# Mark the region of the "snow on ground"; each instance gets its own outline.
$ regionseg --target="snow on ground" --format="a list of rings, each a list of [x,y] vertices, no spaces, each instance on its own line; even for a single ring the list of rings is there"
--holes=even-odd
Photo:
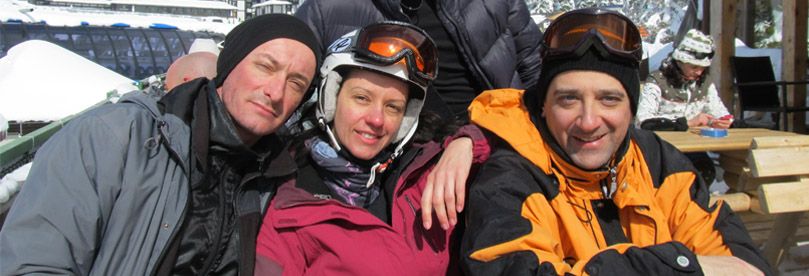
[[[81,111],[105,99],[108,92],[119,87],[123,90],[134,89],[131,80],[121,75],[57,45],[39,40],[30,40],[17,45],[9,50],[8,55],[0,59],[0,111],[7,120],[14,121],[40,120],[45,121],[57,120]]]

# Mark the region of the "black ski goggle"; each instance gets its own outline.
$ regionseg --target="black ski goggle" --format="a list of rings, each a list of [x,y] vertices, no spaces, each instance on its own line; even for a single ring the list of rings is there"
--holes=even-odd
[[[551,23],[547,29],[543,41],[543,58],[551,60],[555,58],[577,56],[581,56],[592,46],[596,46],[606,51],[609,56],[639,63],[642,58],[642,41],[638,27],[628,18],[617,12],[595,8],[570,11],[560,16]]]
[[[390,65],[400,62],[406,63],[409,73],[409,78],[418,83],[424,85],[435,79],[438,65],[437,50],[432,39],[422,30],[405,23],[395,22],[385,22],[367,26],[358,33],[351,48],[357,57],[367,62],[382,65]]]

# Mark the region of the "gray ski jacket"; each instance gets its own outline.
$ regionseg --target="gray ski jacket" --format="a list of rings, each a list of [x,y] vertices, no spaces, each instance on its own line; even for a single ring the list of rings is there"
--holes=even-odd
[[[180,222],[189,194],[188,175],[190,128],[180,118],[171,115],[163,116],[152,98],[141,92],[132,92],[123,96],[119,103],[104,105],[72,120],[39,150],[35,159],[30,174],[10,212],[0,235],[0,275],[12,275],[32,273],[73,275],[147,275],[151,273]]]

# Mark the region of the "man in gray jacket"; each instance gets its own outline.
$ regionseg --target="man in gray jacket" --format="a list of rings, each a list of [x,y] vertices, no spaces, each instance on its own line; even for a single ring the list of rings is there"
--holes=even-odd
[[[294,174],[295,167],[283,145],[273,133],[309,93],[320,58],[318,41],[306,24],[288,15],[264,15],[245,21],[227,34],[224,47],[217,61],[217,76],[212,80],[200,78],[176,87],[176,91],[157,101],[143,93],[128,93],[118,103],[103,106],[75,118],[40,149],[35,158],[29,177],[17,198],[0,233],[0,275],[37,274],[100,275],[252,275],[256,236],[262,212],[276,182],[285,180]]]

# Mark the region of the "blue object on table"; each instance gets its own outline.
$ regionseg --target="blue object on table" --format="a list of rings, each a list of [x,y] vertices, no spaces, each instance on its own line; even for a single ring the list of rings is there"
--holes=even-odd
[[[704,128],[700,129],[700,135],[705,137],[709,137],[718,138],[725,137],[729,134],[728,133],[727,129],[707,128]]]

